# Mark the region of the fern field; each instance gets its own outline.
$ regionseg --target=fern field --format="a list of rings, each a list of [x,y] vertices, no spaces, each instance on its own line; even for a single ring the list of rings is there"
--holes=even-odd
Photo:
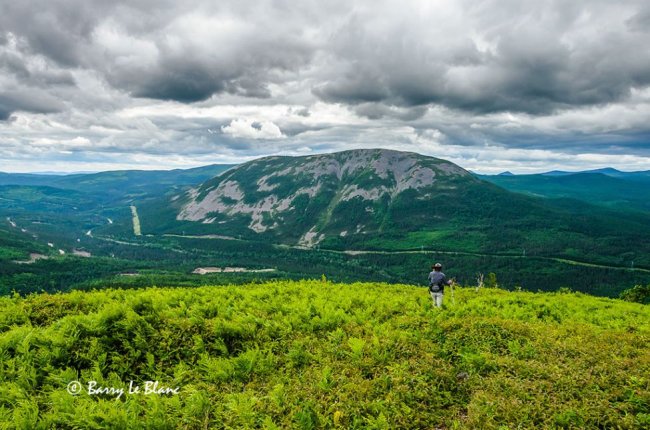
[[[434,309],[426,290],[415,286],[364,283],[334,284],[324,280],[194,288],[158,288],[46,294],[0,299],[0,428],[38,429],[63,428],[205,429],[210,428],[292,428],[421,429],[610,428],[637,429],[650,428],[650,306],[572,293],[534,293],[462,288],[446,296],[446,308]],[[145,386],[146,381],[158,381],[161,387],[179,388],[178,393],[88,394],[90,380],[103,387]],[[83,389],[76,396],[68,392],[70,381],[79,381]]]

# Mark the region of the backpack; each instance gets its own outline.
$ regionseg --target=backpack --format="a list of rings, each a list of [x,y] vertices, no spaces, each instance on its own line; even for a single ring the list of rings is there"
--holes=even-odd
[[[433,276],[433,279],[430,279],[431,284],[430,282],[429,288],[430,292],[437,293],[441,293],[443,290],[442,283],[444,282],[445,278],[443,273],[438,272],[437,276]]]

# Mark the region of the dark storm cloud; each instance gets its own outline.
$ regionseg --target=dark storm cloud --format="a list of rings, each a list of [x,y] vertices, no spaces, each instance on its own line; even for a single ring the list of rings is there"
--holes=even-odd
[[[129,90],[133,96],[165,100],[174,100],[187,103],[205,100],[214,94],[225,93],[255,98],[269,98],[271,94],[268,88],[269,83],[278,80],[276,75],[283,70],[289,70],[307,62],[310,54],[308,50],[298,44],[284,46],[284,50],[280,53],[274,46],[260,40],[255,46],[242,46],[243,53],[234,52],[222,53],[209,52],[189,57],[185,51],[175,52],[165,46],[161,51],[160,59],[143,74],[133,74],[127,69],[108,75],[109,80],[117,87]]]
[[[177,63],[171,62],[166,67],[155,70],[149,75],[134,82],[117,81],[113,79],[116,84],[132,89],[132,94],[136,97],[146,97],[155,99],[170,100],[185,102],[194,102],[207,99],[213,94],[224,90],[225,86],[223,80],[219,79],[211,69],[202,65],[193,64],[186,60],[181,60]]]
[[[70,86],[75,85],[75,81],[72,75],[69,71],[65,70],[38,69],[30,70],[27,66],[24,58],[18,55],[12,53],[0,51],[0,70],[15,77],[21,85],[30,86],[37,86],[47,88],[53,86]]]
[[[595,152],[648,155],[650,100],[650,9],[645,0],[578,0],[571,2],[548,0],[423,1],[379,0],[373,1],[207,0],[35,0],[27,1],[0,1],[0,152],[5,153],[44,158],[47,151],[80,154],[91,150],[119,158],[120,154],[187,157],[224,151],[235,158],[270,153],[305,153],[371,145],[426,150],[427,145],[455,145],[459,157],[474,157],[470,149],[487,146],[528,151],[547,149],[568,154]],[[45,115],[20,115],[21,111]]]
[[[644,9],[633,15],[627,22],[630,29],[634,31],[645,32],[650,32],[650,6],[646,5]]]
[[[36,113],[47,113],[60,112],[65,107],[60,101],[42,92],[26,90],[14,91],[0,92],[0,120],[4,121],[8,119],[14,111],[24,111]]]
[[[5,52],[0,52],[0,69],[7,73],[10,73],[19,78],[24,79],[29,77],[30,73],[26,66],[25,67],[24,60],[19,56],[11,53]]]
[[[630,20],[626,7],[635,6],[631,3],[618,5],[617,14],[608,15],[609,9],[599,2],[574,4],[553,2],[522,2],[530,7],[519,15],[516,5],[495,1],[482,3],[480,8],[468,3],[462,28],[451,28],[442,44],[434,24],[428,29],[425,21],[432,18],[418,16],[416,11],[406,16],[411,28],[400,25],[378,31],[375,21],[364,21],[355,15],[341,30],[333,49],[333,57],[342,70],[314,89],[314,94],[325,100],[351,104],[382,101],[388,104],[407,106],[434,104],[477,113],[508,111],[546,114],[558,109],[601,104],[624,100],[633,88],[644,87],[650,84],[650,51],[646,35],[629,31],[629,26],[646,29],[650,14],[645,12],[636,14]]]
[[[154,2],[147,0],[116,2],[73,0],[69,1],[9,2],[0,6],[0,27],[16,35],[26,47],[26,51],[47,57],[59,66],[88,68],[97,71],[116,88],[127,91],[135,97],[194,102],[208,99],[211,95],[225,92],[250,97],[269,97],[268,83],[279,81],[279,74],[295,70],[308,63],[315,48],[301,34],[302,21],[281,21],[291,14],[271,4],[265,6],[246,1],[248,8],[235,4],[214,4],[198,1],[182,2]],[[143,44],[150,52],[142,55]]]
[[[335,81],[331,82],[315,87],[313,91],[315,95],[326,101],[335,102],[357,103],[376,102],[386,100],[390,94],[390,88],[378,74],[380,71],[360,70],[351,70]]]
[[[606,2],[514,2],[510,1],[466,2],[455,8],[452,2],[426,13],[426,4],[407,8],[394,2],[377,2],[377,7],[355,7],[339,4],[336,10],[309,1],[308,6],[292,6],[285,2],[254,3],[248,2],[213,4],[197,1],[182,3],[149,1],[115,2],[73,0],[69,1],[5,2],[0,7],[1,27],[22,39],[30,52],[42,55],[62,66],[91,68],[99,72],[115,87],[138,97],[193,102],[209,99],[214,94],[228,93],[256,98],[270,98],[269,85],[285,81],[287,75],[311,64],[315,67],[312,94],[325,101],[349,104],[383,103],[389,106],[421,106],[434,104],[477,113],[509,111],[545,114],[560,109],[620,101],[629,95],[631,88],[650,85],[650,54],[646,38],[640,30],[649,27],[650,11],[641,7],[642,2],[627,1],[616,6],[616,15]],[[317,52],[327,61],[312,64]],[[148,55],[140,55],[139,49],[149,49]],[[313,18],[321,10],[323,18]],[[309,32],[317,34],[309,40]]]
[[[5,36],[0,46],[0,121],[7,121],[12,114],[17,111],[46,114],[60,112],[65,108],[62,98],[53,94],[59,88],[69,88],[75,86],[75,81],[71,73],[67,70],[49,67],[41,61],[37,61],[20,51],[25,47],[17,42],[14,36]]]
[[[355,106],[354,110],[356,114],[371,119],[378,120],[384,118],[392,118],[404,121],[411,121],[419,119],[427,112],[427,106],[411,106],[407,107],[391,106],[381,103],[364,103]]]
[[[44,55],[63,66],[78,66],[82,61],[83,49],[91,33],[101,18],[105,14],[106,8],[101,4],[110,4],[111,2],[71,0],[37,0],[35,1],[5,1],[0,4],[0,28],[24,38],[31,52]]]

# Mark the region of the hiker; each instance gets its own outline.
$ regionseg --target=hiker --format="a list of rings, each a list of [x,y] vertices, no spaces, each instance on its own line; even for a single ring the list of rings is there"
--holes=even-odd
[[[445,275],[442,271],[442,265],[439,263],[437,263],[432,266],[432,270],[428,276],[429,284],[429,290],[435,306],[442,307],[443,299],[444,287],[452,284],[452,280],[448,280]]]

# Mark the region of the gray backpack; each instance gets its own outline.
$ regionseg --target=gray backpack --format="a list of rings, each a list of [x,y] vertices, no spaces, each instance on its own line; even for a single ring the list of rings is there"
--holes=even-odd
[[[443,273],[439,272],[438,271],[431,281],[429,288],[431,292],[436,293],[442,292],[442,287],[441,285],[444,281],[445,277]]]

